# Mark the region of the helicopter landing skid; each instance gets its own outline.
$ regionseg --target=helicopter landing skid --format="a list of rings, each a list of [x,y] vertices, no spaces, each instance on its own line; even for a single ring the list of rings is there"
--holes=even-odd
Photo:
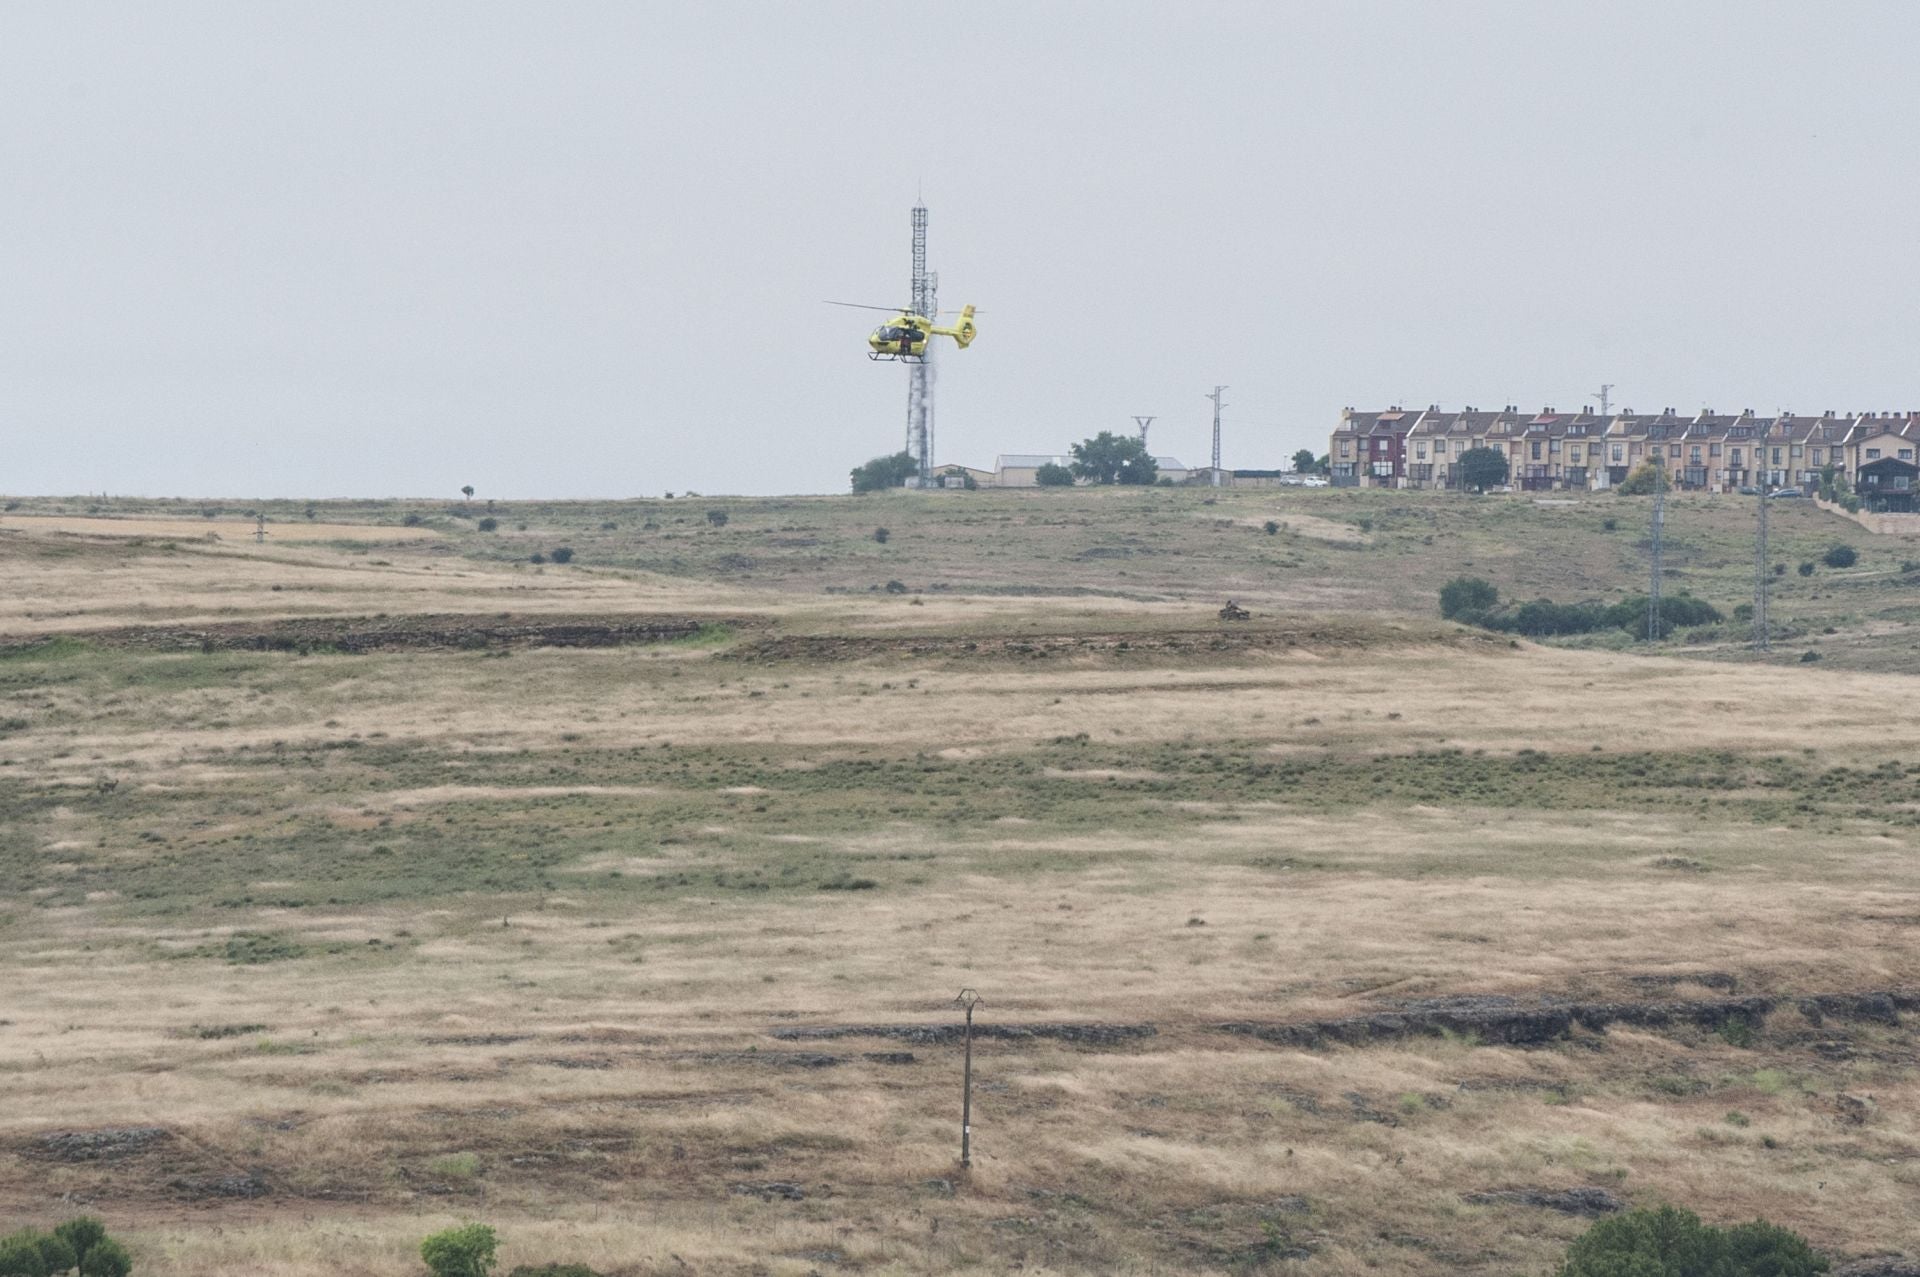
[[[873,361],[902,362],[913,364],[919,364],[927,362],[924,356],[904,355],[892,353],[869,353],[869,359]]]

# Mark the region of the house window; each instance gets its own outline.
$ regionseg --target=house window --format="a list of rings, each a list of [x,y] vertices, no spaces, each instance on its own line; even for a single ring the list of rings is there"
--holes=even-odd
[[[1583,454],[1581,445],[1575,444],[1569,447],[1568,454],[1568,459],[1571,464],[1579,464],[1583,458]]]
[[[1783,463],[1783,450],[1778,447],[1771,448],[1771,463],[1777,466]]]
[[[1616,444],[1611,447],[1611,458],[1614,463],[1619,464],[1624,462],[1624,450],[1622,445]]]
[[[1427,460],[1428,454],[1428,445],[1425,443],[1420,443],[1416,445],[1416,455],[1417,459],[1423,461]]]
[[[1820,447],[1815,447],[1811,449],[1811,463],[1817,466],[1824,464],[1824,449]]]
[[[1736,468],[1742,466],[1743,449],[1734,447],[1731,451],[1731,465]]]
[[[1910,448],[1901,448],[1898,453],[1899,459],[1905,461],[1912,461],[1914,457],[1914,449]]]
[[[1447,442],[1444,440],[1437,440],[1434,445],[1434,451],[1436,456],[1445,456],[1447,452]]]
[[[1880,450],[1876,448],[1867,448],[1865,454],[1867,459],[1872,460],[1880,458]]]
[[[1709,444],[1709,455],[1712,457],[1719,457],[1722,453],[1722,447],[1719,443]]]
[[[1793,445],[1790,450],[1791,456],[1795,459],[1800,459],[1803,455],[1804,450],[1802,445]]]
[[[1693,466],[1700,466],[1702,462],[1702,448],[1697,445],[1691,447],[1689,460]],[[1717,445],[1715,450],[1717,454]]]
[[[1542,446],[1540,442],[1536,441],[1530,445],[1530,455],[1532,459],[1537,460],[1541,459],[1542,455]]]
[[[1549,441],[1548,449],[1550,454],[1558,454],[1561,450],[1561,443],[1558,439]]]
[[[1352,456],[1350,440],[1341,440],[1339,452],[1341,457],[1346,458]]]
[[[1670,451],[1669,455],[1673,458],[1677,459],[1682,456],[1682,446],[1678,444],[1670,445]],[[1698,458],[1699,450],[1696,446],[1694,450],[1696,461]]]

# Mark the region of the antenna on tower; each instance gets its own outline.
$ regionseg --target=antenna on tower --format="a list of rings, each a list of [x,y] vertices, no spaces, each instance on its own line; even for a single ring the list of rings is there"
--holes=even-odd
[[[1610,393],[1616,383],[1603,383],[1597,392],[1599,407],[1600,416],[1610,416]]]
[[[1650,579],[1648,596],[1647,641],[1651,643],[1659,640],[1661,628],[1662,545],[1664,524],[1664,500],[1666,488],[1666,467],[1655,459],[1653,472],[1654,486],[1650,540]]]
[[[1757,495],[1755,562],[1755,582],[1752,624],[1752,635],[1755,649],[1762,652],[1770,650],[1770,638],[1768,614],[1770,575],[1768,548],[1768,531],[1769,483],[1763,476],[1756,485]]]
[[[916,461],[918,486],[929,486],[931,479],[932,453],[932,377],[930,372],[933,343],[928,341],[926,359],[909,364],[909,391],[906,450]],[[936,312],[934,297],[937,282],[927,269],[927,207],[917,202],[912,212],[911,275],[910,303],[912,312],[933,322]]]
[[[1221,414],[1221,410],[1225,405],[1222,400],[1223,391],[1229,387],[1222,385],[1216,385],[1213,391],[1204,397],[1209,398],[1213,403],[1213,430],[1211,466],[1212,472],[1212,487],[1222,487]]]
[[[1133,417],[1139,431],[1139,438],[1144,448],[1147,442],[1149,427],[1156,418],[1152,416],[1141,416],[1137,415]]]

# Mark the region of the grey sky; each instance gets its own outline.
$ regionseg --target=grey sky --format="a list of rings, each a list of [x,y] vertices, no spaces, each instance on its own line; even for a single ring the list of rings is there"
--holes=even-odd
[[[446,494],[469,482],[493,497],[841,490],[848,466],[902,444],[905,373],[863,358],[867,317],[820,300],[905,301],[908,209],[924,188],[944,304],[982,307],[980,340],[940,367],[939,459],[987,465],[996,452],[1046,451],[1154,412],[1154,451],[1205,460],[1210,385],[1228,382],[1228,464],[1273,465],[1302,444],[1320,450],[1342,404],[1579,405],[1605,379],[1623,407],[1914,408],[1916,130],[1907,88],[1920,11],[1907,3],[1205,3],[97,4],[12,2],[0,9],[0,491],[172,495]]]

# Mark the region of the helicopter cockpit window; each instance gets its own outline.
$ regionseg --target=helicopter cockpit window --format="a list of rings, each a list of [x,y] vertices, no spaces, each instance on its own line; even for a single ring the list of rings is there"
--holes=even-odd
[[[900,326],[889,326],[881,329],[879,335],[883,340],[890,341],[911,340],[915,335],[914,331],[908,328]]]

